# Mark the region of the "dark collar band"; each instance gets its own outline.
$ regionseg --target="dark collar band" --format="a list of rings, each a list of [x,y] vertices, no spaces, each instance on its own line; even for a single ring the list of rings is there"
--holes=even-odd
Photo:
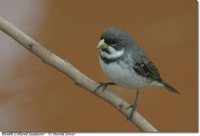
[[[104,57],[101,55],[100,56],[100,57],[103,61],[104,63],[109,64],[118,60],[120,58],[112,58],[114,59],[110,58],[112,59]]]

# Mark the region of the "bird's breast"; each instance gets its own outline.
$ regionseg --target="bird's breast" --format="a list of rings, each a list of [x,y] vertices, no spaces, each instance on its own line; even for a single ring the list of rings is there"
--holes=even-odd
[[[143,86],[144,84],[146,79],[138,75],[137,74],[132,68],[131,66],[130,66],[126,63],[122,61],[116,61],[108,64],[104,63],[104,62],[100,57],[100,64],[103,71],[108,77],[110,79],[115,83],[125,88],[133,89],[138,88],[144,87]]]

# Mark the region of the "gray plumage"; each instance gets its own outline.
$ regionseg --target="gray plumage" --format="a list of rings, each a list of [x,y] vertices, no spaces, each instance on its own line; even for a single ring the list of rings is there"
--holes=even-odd
[[[125,53],[119,58],[115,58],[121,60],[122,60],[130,66],[137,74],[153,81],[156,81],[162,84],[170,91],[179,94],[179,92],[161,79],[159,71],[150,59],[145,54],[136,44],[130,36],[125,32],[119,29],[114,28],[110,28],[106,30],[105,30],[100,39],[104,39],[106,44],[107,44],[110,46],[111,46],[117,50],[119,50],[123,48],[125,49]]]
[[[99,44],[97,46],[100,50],[99,58],[101,67],[103,71],[114,83],[100,83],[99,87],[97,89],[102,86],[103,86],[103,90],[109,85],[117,84],[125,88],[134,89],[137,91],[136,97],[134,103],[128,107],[126,108],[132,108],[129,119],[133,116],[134,112],[136,109],[138,101],[139,93],[142,88],[147,87],[155,86],[160,87],[164,87],[171,92],[179,94],[179,92],[167,83],[161,79],[159,71],[153,63],[142,50],[136,44],[130,36],[125,32],[119,29],[114,28],[110,28],[106,30],[105,30],[103,34],[101,35]]]

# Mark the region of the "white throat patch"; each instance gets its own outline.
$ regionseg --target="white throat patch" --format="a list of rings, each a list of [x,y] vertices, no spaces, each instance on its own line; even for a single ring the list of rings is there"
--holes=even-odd
[[[104,51],[100,50],[101,56],[104,57],[108,58],[109,59],[115,59],[121,57],[124,53],[124,48],[123,50],[119,50],[119,51],[114,49],[112,46],[109,46],[108,49],[110,53],[110,54]]]

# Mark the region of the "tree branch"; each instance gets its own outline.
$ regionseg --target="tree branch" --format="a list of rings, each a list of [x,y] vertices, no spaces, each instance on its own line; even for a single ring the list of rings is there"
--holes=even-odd
[[[47,64],[55,68],[59,71],[63,73],[67,76],[71,78],[74,82],[88,91],[92,93],[101,98],[109,103],[115,108],[121,112],[122,114],[128,118],[130,114],[131,109],[126,109],[126,107],[130,105],[124,100],[116,94],[108,90],[105,90],[102,94],[102,90],[100,88],[95,94],[94,91],[97,87],[99,84],[82,73],[67,61],[62,59],[51,52],[38,43],[11,24],[2,18],[0,16],[0,29],[19,43],[28,50],[40,58]],[[157,130],[145,119],[136,111],[130,121],[135,125],[142,131],[151,132],[157,132]]]

